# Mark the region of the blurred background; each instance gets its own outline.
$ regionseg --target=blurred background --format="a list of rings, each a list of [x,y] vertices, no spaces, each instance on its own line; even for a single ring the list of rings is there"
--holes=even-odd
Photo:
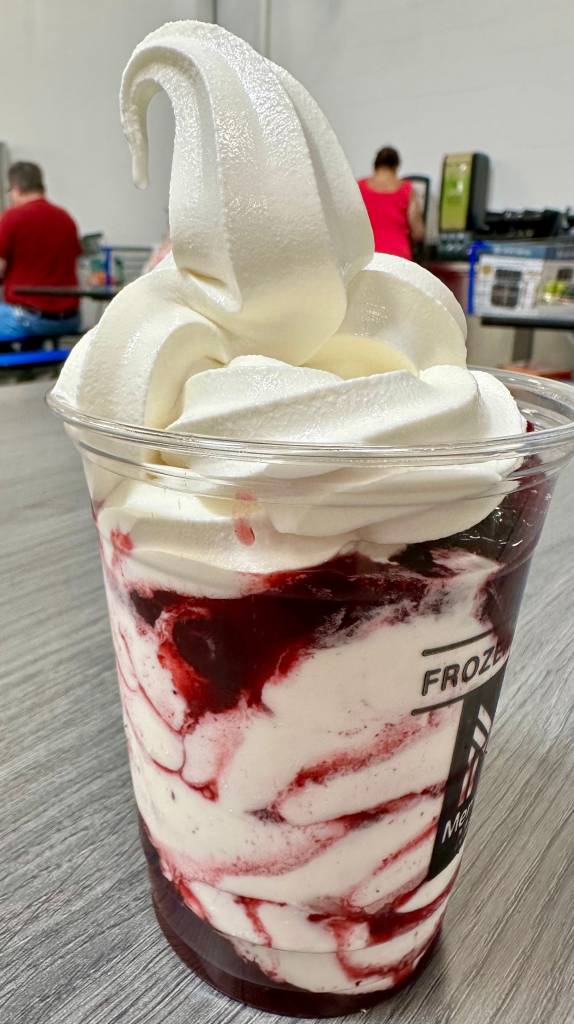
[[[167,206],[173,125],[166,98],[160,94],[150,108],[150,188],[141,193],[132,186],[129,153],[120,128],[117,99],[121,73],[133,48],[145,34],[165,21],[189,18],[217,21],[287,68],[311,91],[333,124],[357,178],[373,184],[373,159],[382,146],[395,146],[402,160],[397,175],[410,178],[424,222],[424,240],[415,243],[412,255],[447,282],[470,313],[469,360],[485,365],[529,364],[541,372],[569,377],[574,365],[574,216],[574,143],[569,116],[574,83],[571,43],[574,32],[574,8],[568,0],[549,0],[543,5],[529,5],[520,0],[464,2],[456,0],[112,0],[89,4],[71,0],[0,0],[0,148],[1,206],[10,206],[8,168],[17,161],[41,166],[48,198],[72,214],[82,241],[77,285],[56,286],[78,289],[83,329],[95,322],[114,291],[141,270],[168,233]],[[0,359],[30,350],[63,351],[75,338],[52,330],[36,345],[0,337]],[[30,309],[47,313],[39,293],[20,295]]]

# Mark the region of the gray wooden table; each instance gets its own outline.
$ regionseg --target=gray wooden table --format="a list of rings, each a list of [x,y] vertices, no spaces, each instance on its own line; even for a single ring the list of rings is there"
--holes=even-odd
[[[0,1024],[267,1024],[282,1020],[234,1004],[196,980],[167,947],[151,912],[130,787],[97,552],[79,461],[63,431],[43,405],[44,383],[0,388],[0,515],[2,687],[0,858],[1,871]],[[574,1008],[574,716],[572,697],[574,575],[572,562],[574,470],[564,473],[531,577],[459,883],[447,912],[444,939],[434,960],[417,984],[362,1017],[371,1024],[573,1024]]]

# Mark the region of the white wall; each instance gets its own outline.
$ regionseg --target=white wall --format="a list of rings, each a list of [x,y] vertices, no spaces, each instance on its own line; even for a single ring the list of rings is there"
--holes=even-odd
[[[430,174],[438,182],[443,153],[481,149],[491,156],[494,167],[491,208],[574,204],[574,140],[570,111],[574,87],[572,44],[574,37],[574,4],[569,0],[546,0],[542,5],[523,0],[273,0],[272,58],[285,66],[308,87],[331,120],[358,176],[368,172],[373,154],[380,145],[391,142],[403,153],[405,172]]]
[[[11,158],[35,160],[44,168],[50,197],[66,206],[78,221],[82,233],[103,229],[109,242],[142,244],[160,239],[167,228],[167,207],[173,126],[168,102],[161,93],[150,107],[150,186],[143,194],[132,186],[129,153],[119,123],[118,96],[121,74],[134,46],[145,34],[165,21],[183,17],[210,18],[210,0],[24,0],[0,0],[0,138],[8,142]]]
[[[374,151],[385,142],[396,144],[403,154],[405,171],[431,174],[437,187],[443,153],[481,148],[492,157],[494,173],[491,208],[574,204],[574,134],[571,128],[571,99],[574,92],[574,63],[571,52],[574,29],[574,4],[569,0],[549,0],[537,5],[521,0],[272,0],[271,58],[283,64],[311,90],[333,123],[357,175],[368,172]],[[10,144],[12,159],[35,159],[44,167],[51,196],[73,211],[83,232],[103,228],[109,241],[142,243],[159,239],[166,229],[172,122],[166,98],[160,94],[150,108],[151,186],[140,194],[131,183],[129,153],[120,129],[117,98],[121,73],[134,45],[151,29],[170,19],[199,17],[211,21],[213,3],[205,0],[0,0],[0,136]],[[219,22],[257,46],[259,0],[217,0]],[[568,349],[542,334],[537,348],[560,362]],[[493,348],[504,348],[501,337]]]
[[[438,182],[441,157],[447,151],[482,148],[492,156],[494,171],[491,207],[574,204],[574,137],[569,123],[574,80],[571,44],[574,33],[574,4],[569,0],[547,0],[543,6],[520,0],[328,0],[272,0],[272,55],[306,84],[330,117],[357,174],[367,173],[374,150],[388,140],[403,152],[405,171],[428,173]],[[52,197],[70,207],[85,232],[102,228],[111,242],[142,242],[157,239],[165,231],[172,125],[166,99],[159,95],[150,109],[152,183],[147,193],[140,194],[131,186],[129,156],[118,121],[117,96],[121,72],[132,49],[144,34],[168,19],[191,17],[210,19],[213,6],[210,0],[0,0],[0,137],[8,141],[13,158],[37,159],[44,167]],[[257,44],[258,0],[218,0],[221,23]]]
[[[259,0],[217,0],[217,15],[218,23],[237,35],[248,41],[251,45],[257,48],[259,44],[260,4]],[[279,1],[285,3],[285,0]]]
[[[490,209],[574,205],[574,138],[570,111],[574,89],[574,5],[571,0],[546,0],[542,5],[523,0],[273,0],[271,57],[305,83],[332,122],[357,176],[368,173],[374,152],[385,143],[397,145],[403,156],[403,172],[428,174],[432,178],[435,197],[439,187],[442,155],[447,152],[482,150],[492,158]],[[474,320],[470,325],[469,358],[486,366],[511,359],[512,331],[482,327]],[[533,358],[548,365],[574,366],[574,347],[563,333],[537,332]]]

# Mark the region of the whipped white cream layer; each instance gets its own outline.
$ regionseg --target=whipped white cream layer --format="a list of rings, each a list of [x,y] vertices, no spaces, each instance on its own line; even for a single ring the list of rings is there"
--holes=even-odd
[[[135,182],[142,187],[147,181],[146,109],[154,94],[163,88],[171,102],[176,122],[170,199],[170,228],[174,251],[155,270],[123,289],[72,353],[62,371],[55,393],[82,411],[103,418],[181,433],[296,444],[408,446],[477,440],[522,433],[525,424],[510,393],[493,376],[465,369],[465,316],[449,289],[420,266],[393,256],[374,255],[370,226],[356,183],[333,131],[309,94],[286,73],[221,28],[203,23],[175,22],[149,34],[136,49],[124,73],[121,94],[122,124],[132,151]],[[344,550],[349,541],[398,544],[445,536],[479,522],[497,505],[516,462],[506,459],[432,469],[328,465],[324,462],[200,459],[163,452],[161,461],[191,469],[196,476],[189,486],[200,496],[233,497],[233,484],[263,504],[254,516],[265,516],[265,565],[275,538],[278,568],[284,565],[287,537],[292,538],[294,560],[305,548],[308,565],[323,558],[325,549]],[[173,519],[173,505],[161,488],[148,488],[148,512],[139,504],[149,532],[156,520]],[[98,502],[110,496],[115,480],[92,481]],[[236,513],[220,504],[217,515]]]

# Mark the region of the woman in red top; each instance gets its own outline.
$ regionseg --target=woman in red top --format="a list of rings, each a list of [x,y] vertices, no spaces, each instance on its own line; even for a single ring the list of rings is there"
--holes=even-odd
[[[418,243],[424,239],[424,225],[417,196],[410,182],[400,180],[397,173],[401,160],[396,149],[388,146],[380,150],[375,158],[373,174],[369,179],[362,179],[358,182],[372,226],[376,252],[388,253],[412,260],[412,243]]]

